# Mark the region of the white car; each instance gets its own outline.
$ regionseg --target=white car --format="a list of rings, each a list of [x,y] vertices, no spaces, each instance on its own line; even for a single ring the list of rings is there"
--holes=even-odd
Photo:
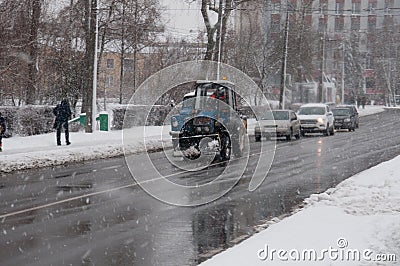
[[[262,115],[255,128],[255,141],[260,141],[262,137],[266,137],[268,139],[273,136],[280,137],[286,137],[287,140],[292,140],[293,136],[299,139],[301,134],[300,122],[295,112],[291,110],[273,110],[266,113]]]
[[[320,103],[308,103],[310,104],[305,104],[300,107],[297,113],[301,123],[301,132],[303,136],[307,133],[322,133],[326,136],[330,135],[328,134],[334,135],[334,117],[328,105]]]

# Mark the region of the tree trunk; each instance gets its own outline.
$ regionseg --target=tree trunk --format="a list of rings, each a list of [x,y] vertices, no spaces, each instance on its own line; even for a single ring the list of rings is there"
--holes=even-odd
[[[29,40],[29,51],[30,59],[28,65],[28,86],[26,94],[26,104],[35,104],[35,98],[37,86],[38,66],[37,68],[38,62],[38,40],[37,42],[38,35],[39,23],[41,12],[41,0],[33,0],[32,5],[32,11]]]
[[[86,54],[87,73],[86,80],[87,80],[85,93],[86,95],[85,100],[86,98],[86,122],[85,133],[93,133],[92,124],[96,122],[92,120],[92,114],[93,110],[92,106],[93,96],[93,80],[94,66],[95,44],[96,19],[97,9],[96,11],[97,4],[97,0],[86,0],[91,2],[87,5],[88,9],[87,15],[88,23],[87,22],[88,27],[88,31],[86,35],[86,51],[85,56]]]

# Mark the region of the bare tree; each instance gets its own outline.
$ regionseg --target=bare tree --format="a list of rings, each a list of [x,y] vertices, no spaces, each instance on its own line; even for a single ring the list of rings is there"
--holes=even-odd
[[[10,96],[14,104],[21,104],[22,99],[30,104],[34,102],[37,74],[37,54],[38,50],[37,38],[40,24],[39,23],[41,4],[38,0],[28,2],[19,0],[15,1],[7,0],[1,2],[0,5],[2,16],[0,16],[0,33],[2,41],[0,45],[1,60],[0,67],[1,83],[0,87],[6,88],[7,92],[0,88],[0,94],[6,94]],[[18,103],[14,102],[18,98]]]
[[[227,32],[227,24],[230,17],[232,11],[243,3],[248,2],[253,0],[201,0],[201,12],[206,30],[207,41],[207,45],[206,52],[204,58],[206,60],[213,60],[217,62],[220,46],[216,44],[221,44],[221,55],[223,52],[224,42],[225,36]],[[212,14],[217,16],[217,20],[214,24],[212,21]],[[194,2],[196,0],[187,0],[190,2]]]
[[[140,74],[137,67],[137,57],[139,52],[148,47],[154,46],[157,34],[163,30],[160,20],[160,9],[157,1],[153,0],[149,1],[139,0],[117,0],[113,2],[114,6],[112,18],[109,21],[108,30],[109,34],[106,37],[106,42],[112,42],[116,45],[113,46],[114,51],[119,53],[120,61],[120,80],[119,84],[120,88],[119,95],[119,102],[122,103],[123,97],[124,83],[127,79],[126,72],[124,66],[125,60],[127,55],[133,55],[133,67],[134,72],[130,80],[132,86],[134,91],[138,83],[138,78]]]

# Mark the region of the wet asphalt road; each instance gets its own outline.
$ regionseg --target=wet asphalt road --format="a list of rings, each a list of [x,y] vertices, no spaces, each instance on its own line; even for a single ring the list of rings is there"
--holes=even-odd
[[[256,225],[272,217],[283,215],[298,207],[304,198],[332,187],[348,177],[400,154],[400,113],[383,113],[360,118],[360,128],[354,132],[337,132],[333,137],[309,136],[289,142],[277,141],[276,153],[272,167],[266,179],[256,191],[248,192],[249,179],[254,171],[259,153],[259,145],[251,140],[250,159],[243,176],[235,187],[226,195],[211,203],[194,207],[178,207],[163,203],[150,196],[134,183],[124,158],[88,162],[63,167],[40,169],[10,174],[2,174],[0,181],[0,265],[178,265],[196,265],[215,252],[233,245],[245,237],[254,233]],[[182,184],[200,184],[210,181],[224,170],[223,166],[218,165],[193,173],[178,172],[165,157],[162,152],[150,154],[153,162],[161,172],[171,176],[169,180]],[[140,153],[132,158],[138,163],[134,170],[145,175],[148,171],[141,163],[145,155]],[[165,191],[167,195],[176,191]],[[217,185],[224,184],[223,179]]]

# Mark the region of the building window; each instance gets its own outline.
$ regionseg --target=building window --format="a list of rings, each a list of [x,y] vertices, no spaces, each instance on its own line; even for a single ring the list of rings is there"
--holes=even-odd
[[[289,6],[287,7],[289,12],[293,12],[296,11],[296,1],[295,1],[291,0],[293,1],[288,1],[287,5]]]
[[[280,13],[281,5],[279,2],[272,2],[271,5],[271,10],[273,14],[278,14]]]
[[[127,71],[133,71],[134,69],[134,60],[132,59],[124,59],[124,70]]]
[[[385,0],[385,5],[384,9],[385,15],[390,15],[392,11],[393,5],[393,0]]]
[[[343,18],[336,18],[335,21],[335,31],[338,32],[342,32],[344,29],[344,22]]]
[[[375,14],[376,14],[377,2],[370,2],[368,5],[368,14],[372,15]]]
[[[321,17],[319,20],[318,27],[318,32],[323,33],[326,29],[326,21],[325,17]]]
[[[337,4],[336,2],[335,10],[335,14],[338,15],[343,15],[344,11],[344,3],[342,2],[338,2]]]
[[[361,12],[361,3],[357,2],[359,3],[352,3],[352,14],[355,15],[359,15]]]
[[[327,14],[328,9],[327,8],[327,3],[322,3],[321,1],[319,10],[321,15],[323,15]]]
[[[376,29],[376,19],[368,19],[368,31],[370,32],[374,32]]]
[[[352,18],[351,23],[351,30],[355,31],[359,31],[360,29],[360,18],[358,17],[354,18]]]
[[[114,77],[112,76],[107,76],[105,82],[105,87],[108,88],[112,88],[114,85]]]
[[[280,21],[279,19],[275,19],[271,21],[271,32],[278,33],[276,32],[280,32]]]
[[[107,59],[107,68],[109,69],[113,69],[114,67],[114,59]]]
[[[394,25],[394,21],[392,16],[385,16],[383,22],[383,28],[386,29],[391,29],[393,26]]]

